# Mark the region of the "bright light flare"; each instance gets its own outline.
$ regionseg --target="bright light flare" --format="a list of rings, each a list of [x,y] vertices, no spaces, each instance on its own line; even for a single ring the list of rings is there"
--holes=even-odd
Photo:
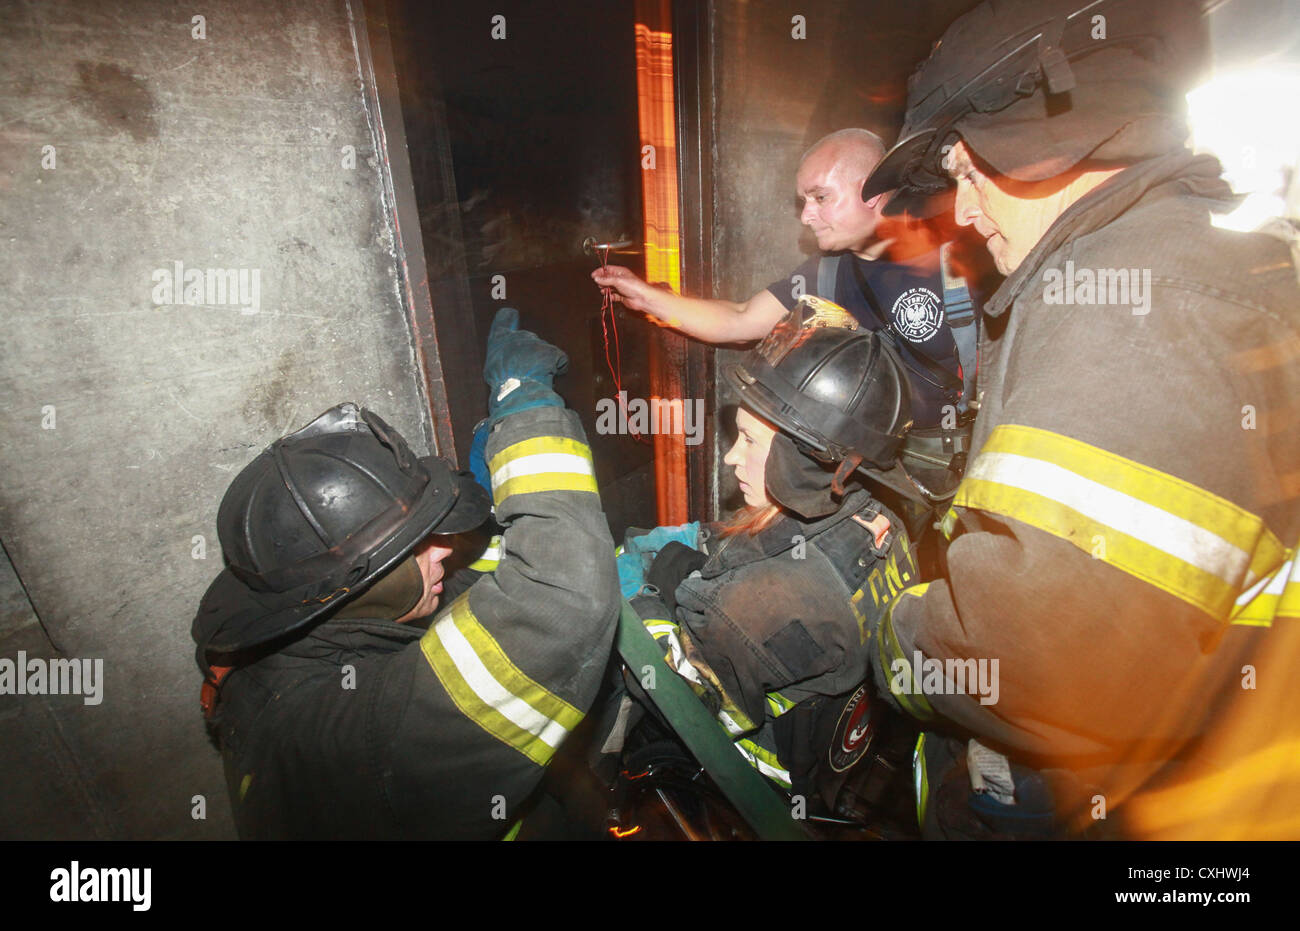
[[[1212,218],[1216,226],[1241,231],[1254,230],[1271,217],[1295,215],[1300,204],[1287,205],[1287,185],[1300,167],[1300,123],[1294,112],[1295,101],[1300,100],[1300,69],[1264,66],[1220,73],[1187,95],[1194,150],[1216,155],[1224,165],[1224,177],[1237,192],[1249,195],[1237,210]]]

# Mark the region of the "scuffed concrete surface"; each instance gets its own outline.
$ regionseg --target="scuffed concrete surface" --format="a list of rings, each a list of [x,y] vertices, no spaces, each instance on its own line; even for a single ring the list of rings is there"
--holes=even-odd
[[[429,430],[412,365],[411,339],[401,305],[389,214],[381,208],[379,167],[365,111],[345,2],[213,2],[193,8],[165,2],[0,2],[0,59],[6,63],[0,106],[0,243],[2,250],[0,374],[3,487],[0,491],[0,537],[60,655],[105,661],[104,702],[92,708],[75,697],[1,696],[0,838],[233,838],[219,759],[203,731],[189,626],[201,594],[222,565],[215,529],[216,507],[229,480],[266,444],[343,399],[372,406],[425,452]],[[186,267],[259,270],[260,307],[156,305],[154,271]],[[5,629],[0,656],[52,648],[30,618]],[[206,39],[191,37],[193,14],[205,15]],[[207,819],[192,818],[193,798],[206,797]],[[355,169],[344,168],[345,145],[355,147]]]

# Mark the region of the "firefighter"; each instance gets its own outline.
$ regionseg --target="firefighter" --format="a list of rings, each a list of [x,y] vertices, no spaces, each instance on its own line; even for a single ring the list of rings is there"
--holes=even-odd
[[[852,128],[836,131],[817,141],[802,157],[796,175],[796,192],[803,204],[799,219],[814,233],[820,254],[812,256],[790,273],[743,302],[689,298],[646,283],[623,266],[597,268],[592,277],[600,287],[613,289],[626,306],[705,342],[717,344],[761,340],[806,292],[847,308],[867,329],[880,329],[904,362],[910,378],[914,421],[919,429],[939,428],[947,412],[950,429],[957,412],[965,410],[973,382],[977,315],[969,287],[941,260],[939,232],[934,225],[898,218],[881,219],[888,192],[881,192],[864,202],[859,196],[862,184],[885,152],[879,136],[865,129]]]
[[[747,506],[727,523],[664,528],[629,537],[620,558],[625,596],[664,649],[669,666],[689,681],[752,765],[784,790],[835,805],[828,782],[849,769],[867,748],[866,727],[838,735],[847,742],[834,772],[821,760],[846,704],[868,706],[852,697],[869,674],[867,638],[873,619],[904,585],[918,580],[908,535],[895,516],[862,485],[863,470],[894,472],[911,423],[906,370],[891,348],[837,306],[807,295],[758,346],[726,371],[740,398],[736,441],[723,460],[734,469]]]
[[[1204,27],[1196,4],[1148,0],[1021,0],[983,5],[955,21],[911,79],[901,139],[864,185],[863,199],[898,188],[894,210],[956,186],[955,218],[980,232],[1006,281],[984,307],[988,322],[980,346],[979,405],[969,464],[945,523],[944,578],[904,590],[873,632],[878,687],[902,709],[933,725],[917,747],[918,808],[928,836],[1097,834],[1136,837],[1294,837],[1300,834],[1300,765],[1294,752],[1300,582],[1295,556],[1300,537],[1299,295],[1292,257],[1279,239],[1216,229],[1209,214],[1233,204],[1216,159],[1186,150],[1185,95],[1200,65]],[[954,680],[964,663],[998,661],[999,699],[981,703]]]
[[[469,585],[443,573],[457,538],[489,517],[489,496],[471,477],[438,458],[417,458],[400,435],[370,411],[343,403],[265,449],[233,481],[218,510],[219,534],[228,565],[205,594],[192,628],[205,678],[203,701],[220,748],[240,838],[402,838],[491,839],[508,833],[555,752],[588,711],[608,659],[619,601],[609,537],[582,428],[550,385],[567,360],[561,351],[517,327],[517,312],[504,308],[493,321],[484,376],[491,388],[487,455],[496,520],[505,527],[499,564]]]

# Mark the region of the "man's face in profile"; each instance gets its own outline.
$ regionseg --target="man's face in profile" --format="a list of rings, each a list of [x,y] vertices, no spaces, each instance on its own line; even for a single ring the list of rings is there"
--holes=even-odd
[[[431,615],[437,609],[443,587],[442,583],[445,572],[442,564],[454,551],[455,537],[442,535],[431,535],[415,547],[413,553],[420,571],[424,588],[423,594],[415,606],[398,620],[398,623]]]
[[[964,141],[958,141],[943,159],[943,167],[956,183],[955,220],[959,226],[972,226],[983,237],[999,271],[1004,275],[1013,273],[1071,201],[1066,194],[1070,178],[1065,176],[1040,182],[1020,182],[994,173],[974,156]]]

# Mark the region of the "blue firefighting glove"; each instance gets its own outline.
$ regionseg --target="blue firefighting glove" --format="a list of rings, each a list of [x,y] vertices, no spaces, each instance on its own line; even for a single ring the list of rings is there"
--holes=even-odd
[[[473,434],[469,457],[469,470],[479,484],[490,492],[491,490],[490,476],[485,459],[487,442],[490,434],[491,421],[486,418],[477,424]]]
[[[677,541],[693,549],[698,549],[698,540],[701,526],[699,521],[676,526],[660,526],[647,531],[630,528],[625,536],[624,551],[642,553],[652,557],[669,542]]]
[[[648,572],[658,552],[670,542],[679,542],[693,549],[698,549],[700,523],[696,521],[678,526],[664,526],[645,531],[630,528],[626,535],[624,545],[615,552],[621,591],[625,598],[631,599],[646,584]]]
[[[518,311],[512,308],[502,308],[496,314],[489,335],[483,376],[491,389],[489,400],[489,421],[494,424],[505,416],[538,407],[564,406],[564,402],[551,388],[554,376],[567,369],[568,359],[564,352],[528,331],[518,329]]]
[[[645,569],[640,553],[625,552],[622,547],[618,547],[615,556],[620,588],[624,598],[629,600],[636,596],[645,583]]]

